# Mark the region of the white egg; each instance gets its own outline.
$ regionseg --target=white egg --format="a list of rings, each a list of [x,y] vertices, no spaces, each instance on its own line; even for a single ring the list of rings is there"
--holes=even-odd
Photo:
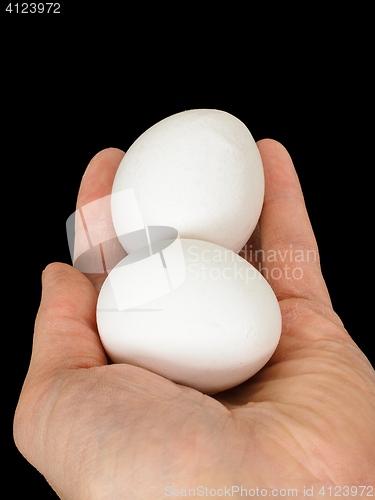
[[[264,176],[261,158],[255,142],[247,127],[237,118],[224,111],[204,109],[195,109],[173,115],[157,123],[141,135],[127,151],[117,171],[112,190],[112,214],[115,230],[126,251],[130,253],[139,247],[121,236],[148,226],[169,226],[177,229],[180,237],[204,240],[218,244],[237,252],[244,246],[256,226],[261,211],[264,194]],[[124,192],[131,193],[131,198],[124,196]]]
[[[269,284],[254,267],[234,252],[213,243],[191,239],[177,239],[152,243],[151,254],[148,246],[125,257],[111,272],[104,283],[99,296],[97,310],[97,323],[102,342],[110,358],[116,363],[128,363],[145,368],[181,384],[187,385],[209,394],[230,388],[248,379],[264,366],[276,348],[281,334],[281,315],[277,299]]]

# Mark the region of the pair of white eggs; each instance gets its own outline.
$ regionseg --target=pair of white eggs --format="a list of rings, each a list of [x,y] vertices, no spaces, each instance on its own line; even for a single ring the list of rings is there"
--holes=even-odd
[[[111,199],[112,219],[117,236],[128,254],[109,274],[99,294],[97,309],[98,329],[104,348],[115,363],[128,363],[148,369],[173,381],[212,394],[235,386],[251,377],[269,360],[277,346],[281,331],[281,316],[277,299],[269,284],[255,268],[237,254],[249,239],[259,219],[264,197],[264,176],[261,158],[255,142],[246,126],[231,114],[216,110],[198,109],[175,114],[157,123],[141,135],[126,153],[118,169],[113,185]]]

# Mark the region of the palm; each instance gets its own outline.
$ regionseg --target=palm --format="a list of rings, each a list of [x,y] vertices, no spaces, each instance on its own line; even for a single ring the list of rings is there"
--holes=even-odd
[[[165,498],[167,485],[180,490],[203,485],[216,490],[241,484],[244,488],[297,488],[302,492],[304,486],[372,484],[375,461],[375,378],[371,365],[351,340],[333,310],[316,260],[289,263],[302,269],[304,280],[276,279],[278,275],[271,270],[281,263],[264,259],[261,265],[268,270],[270,281],[279,299],[283,317],[283,331],[280,343],[270,362],[253,378],[237,387],[211,397],[189,388],[175,384],[146,370],[128,365],[108,365],[97,334],[95,316],[97,292],[104,278],[100,275],[85,276],[68,266],[55,263],[46,274],[44,288],[59,290],[59,295],[44,295],[36,326],[44,333],[36,335],[32,361],[17,413],[15,433],[20,450],[46,477],[62,498]],[[251,248],[282,254],[292,245],[294,249],[312,250],[316,248],[295,175],[282,148],[271,140],[259,143],[266,171],[266,200],[260,223],[260,239],[253,236]],[[122,155],[119,151],[111,150],[100,155],[92,163],[81,187],[78,206],[108,194],[116,167]],[[30,439],[26,422],[31,418],[34,430],[43,439]],[[53,343],[47,333],[48,329],[54,331]],[[41,362],[42,358],[51,360],[50,366]],[[299,222],[293,228],[290,217]],[[67,484],[61,477],[69,477]]]

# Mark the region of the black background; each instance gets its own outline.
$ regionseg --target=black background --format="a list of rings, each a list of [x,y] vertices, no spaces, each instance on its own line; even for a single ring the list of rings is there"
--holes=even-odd
[[[301,31],[289,32],[286,40],[282,28],[269,44],[265,43],[272,31],[266,18],[262,18],[264,38],[261,42],[263,50],[242,30],[233,40],[221,27],[211,36],[200,36],[203,27],[196,24],[182,40],[176,39],[178,28],[169,33],[154,31],[148,43],[142,43],[144,30],[123,38],[123,30],[133,27],[130,19],[116,36],[99,23],[76,29],[25,31],[13,27],[2,34],[3,59],[2,96],[3,247],[6,254],[4,287],[9,288],[5,310],[11,313],[10,326],[4,328],[5,383],[11,383],[6,404],[7,422],[6,435],[9,445],[10,467],[23,481],[10,484],[16,498],[23,498],[26,493],[56,497],[43,478],[18,452],[12,442],[11,429],[13,415],[30,358],[34,320],[40,300],[42,270],[51,261],[70,262],[64,223],[73,210],[82,174],[91,158],[104,147],[116,147],[126,150],[142,132],[159,120],[179,111],[195,108],[215,108],[231,112],[246,124],[256,140],[268,137],[281,141],[289,151],[296,166],[319,247],[323,272],[336,310],[355,341],[373,362],[372,326],[369,321],[372,278],[372,257],[366,187],[372,181],[370,165],[373,161],[368,146],[369,72],[364,54],[360,50],[361,40],[357,40],[357,51],[352,52],[343,32],[318,44],[315,38],[301,42]]]

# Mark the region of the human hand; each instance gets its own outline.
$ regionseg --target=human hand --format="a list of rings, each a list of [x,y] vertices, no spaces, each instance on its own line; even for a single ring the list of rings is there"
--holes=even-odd
[[[36,321],[32,357],[15,416],[14,435],[19,450],[45,477],[62,499],[162,499],[175,489],[181,496],[200,486],[215,490],[216,494],[242,498],[231,486],[238,485],[245,489],[267,489],[267,496],[277,497],[277,489],[298,489],[298,495],[303,497],[303,488],[315,487],[314,498],[322,486],[359,486],[375,486],[375,373],[368,360],[351,339],[334,311],[319,267],[318,250],[305,207],[297,176],[290,158],[284,147],[271,139],[258,142],[265,170],[266,194],[258,230],[241,254],[260,267],[278,296],[283,319],[282,336],[276,352],[264,368],[248,381],[230,390],[211,396],[172,382],[144,369],[124,364],[109,364],[98,335],[95,316],[97,295],[106,273],[85,275],[68,265],[57,263],[49,265],[44,272],[42,300]],[[82,181],[77,208],[109,194],[115,173],[124,153],[115,149],[101,151],[91,162]]]

